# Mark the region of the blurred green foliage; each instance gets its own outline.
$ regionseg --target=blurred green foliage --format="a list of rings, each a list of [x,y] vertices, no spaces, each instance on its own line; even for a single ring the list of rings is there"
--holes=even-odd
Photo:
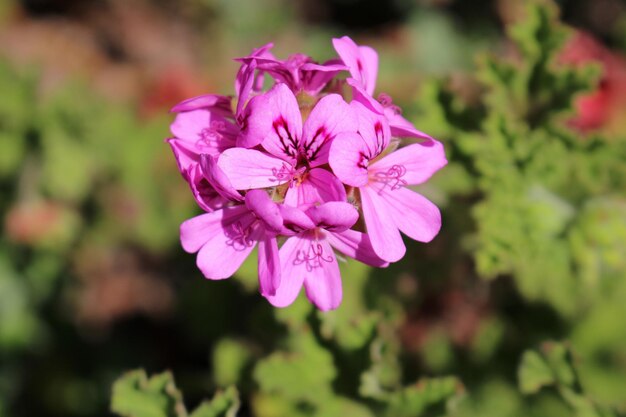
[[[104,100],[83,83],[70,83],[52,92],[46,89],[37,70],[17,69],[0,59],[0,219],[0,415],[93,416],[109,410],[119,415],[136,417],[281,416],[460,416],[617,416],[626,413],[626,328],[621,321],[626,311],[626,134],[582,133],[571,127],[573,99],[596,87],[600,70],[594,65],[573,68],[557,63],[558,52],[571,33],[559,20],[556,8],[548,1],[532,1],[518,21],[506,28],[510,42],[497,54],[481,56],[469,85],[477,92],[468,100],[449,78],[431,75],[422,82],[421,95],[406,107],[408,116],[420,129],[444,141],[450,164],[420,191],[441,206],[445,224],[440,236],[427,246],[409,242],[406,260],[380,271],[349,261],[341,265],[345,299],[339,310],[320,314],[303,297],[287,309],[271,309],[256,292],[256,259],[250,258],[232,281],[207,283],[178,245],[178,223],[198,212],[165,144],[168,117],[140,117],[131,104]],[[494,41],[480,36],[467,38],[447,15],[433,9],[417,9],[406,23],[409,46],[392,50],[381,47],[381,84],[402,91],[407,62],[432,74],[450,67],[466,68],[472,51]],[[209,20],[208,35],[223,37],[221,47],[241,51],[236,45],[294,30],[299,23],[293,6],[280,1],[259,3],[200,0],[190,3],[194,25]],[[329,36],[337,27],[308,28],[312,34],[302,39],[309,54],[330,58]],[[166,313],[160,316],[140,304],[151,290],[163,287],[174,295]],[[122,278],[148,283],[136,290],[130,284],[79,303],[94,281],[105,287]],[[105,308],[95,324],[83,310]],[[119,302],[136,306],[125,313],[115,312]],[[131,268],[120,254],[131,255]],[[227,67],[217,60],[209,65]],[[492,38],[496,29],[485,29]]]
[[[622,415],[608,407],[599,406],[585,395],[583,386],[579,380],[572,353],[566,345],[551,342],[547,342],[543,345],[540,353],[532,350],[526,351],[523,355],[518,374],[519,378],[520,390],[526,394],[535,394],[546,387],[556,387],[560,397],[574,412],[575,416],[596,417],[608,417]]]
[[[239,396],[237,390],[232,387],[216,394],[212,400],[202,402],[190,415],[186,410],[181,393],[176,387],[172,375],[167,372],[148,378],[144,371],[139,370],[127,373],[114,383],[112,392],[113,398],[111,410],[123,416],[142,417],[167,417],[171,416],[180,417],[234,417],[239,407]]]

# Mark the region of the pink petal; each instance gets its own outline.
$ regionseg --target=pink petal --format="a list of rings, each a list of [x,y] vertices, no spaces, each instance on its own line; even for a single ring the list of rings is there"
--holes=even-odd
[[[368,46],[359,46],[359,52],[361,56],[361,60],[363,61],[363,71],[361,71],[361,75],[363,82],[364,87],[368,94],[372,95],[374,92],[376,84],[378,68],[378,55],[376,51],[372,48]]]
[[[219,153],[235,145],[235,141],[238,131],[237,127],[225,118],[216,115],[210,111],[203,109],[179,113],[170,127],[172,133],[176,138],[188,143],[190,148],[193,146],[197,153],[204,153],[214,155]]]
[[[266,233],[264,238],[259,240],[258,249],[258,258],[259,280],[260,293],[264,296],[274,296],[280,285],[281,279],[281,274],[279,252],[277,241],[275,237]]]
[[[266,295],[266,297],[271,304],[277,307],[285,307],[291,305],[298,295],[302,287],[305,275],[306,269],[303,269],[301,264],[296,265],[294,262],[298,253],[302,251],[309,242],[309,240],[295,236],[288,239],[279,250],[279,254],[281,265],[281,281],[275,295]]]
[[[265,228],[275,232],[280,232],[283,226],[283,220],[277,204],[271,200],[271,199],[265,190],[251,190],[246,193],[245,199],[245,203],[249,210],[256,215],[258,219],[262,222]]]
[[[211,212],[223,208],[228,201],[228,200],[221,196],[205,177],[201,170],[200,166],[196,165],[189,170],[189,184],[195,199],[199,206],[206,212]]]
[[[285,204],[278,205],[283,221],[284,228],[280,233],[284,235],[293,235],[308,230],[314,229],[315,225],[308,215],[302,210],[298,208],[289,206]]]
[[[305,64],[301,67],[302,77],[302,90],[311,95],[316,95],[341,71],[347,70],[346,66],[333,60],[327,62],[322,65],[314,63],[309,63]]]
[[[222,232],[224,223],[232,223],[248,213],[248,209],[243,205],[235,207],[219,210],[192,218],[182,223],[180,229],[180,233],[181,243],[184,250],[189,253],[195,253],[213,237]]]
[[[273,58],[273,54],[269,50],[273,48],[274,44],[270,42],[260,47],[253,49],[251,53],[247,56],[238,58],[235,58],[235,61],[244,62],[248,62],[249,59],[254,58]]]
[[[309,58],[301,54],[297,54],[284,61],[273,59],[257,59],[257,61],[259,68],[265,71],[277,81],[286,85],[295,93],[299,92],[300,88],[299,69],[302,59],[298,59],[301,55],[305,60]]]
[[[371,190],[377,189],[379,197],[384,199],[385,209],[400,231],[415,240],[422,242],[429,242],[437,235],[441,227],[441,215],[439,210],[434,204],[424,197],[417,193],[404,187],[393,190],[389,187],[378,184],[372,184]]]
[[[346,36],[338,39],[333,39],[333,45],[338,54],[349,69],[351,75],[360,82],[368,94],[372,95],[374,91],[376,82],[378,67],[378,56],[374,49],[368,46],[359,46],[353,40]]]
[[[395,262],[399,260],[404,256],[406,249],[399,231],[393,216],[399,214],[389,209],[389,204],[379,195],[377,191],[368,185],[360,188],[362,207],[365,222],[372,246],[376,254],[385,261],[391,262]],[[405,219],[404,214],[400,214],[401,219]]]
[[[416,129],[413,125],[401,116],[396,116],[392,118],[388,118],[390,124],[391,132],[392,136],[398,138],[410,138],[422,140],[435,140],[425,133]],[[405,124],[408,123],[409,125]]]
[[[304,151],[306,159],[311,167],[322,165],[328,163],[328,157],[329,147],[336,135],[345,132],[356,132],[358,128],[358,117],[353,112],[349,104],[345,102],[341,96],[337,94],[329,94],[320,100],[315,106],[304,124],[302,138],[299,143],[299,147]]]
[[[235,81],[235,89],[240,101],[244,106],[250,91],[249,89],[246,93],[247,87],[243,87],[248,84],[250,77],[252,80],[252,89],[256,89],[256,85],[260,78],[262,81],[262,76],[254,74],[254,70],[250,74],[249,69],[251,61],[256,58],[273,57],[269,51],[273,46],[272,42],[267,44],[253,50],[249,56],[235,60],[243,63],[238,72]],[[238,110],[238,117],[240,113]]]
[[[172,138],[167,140],[173,152],[179,170],[185,179],[189,180],[188,172],[199,163],[199,154],[197,153],[197,149],[194,144],[191,144],[182,140]]]
[[[300,256],[295,258],[294,262],[301,262],[299,267],[301,271],[306,270],[304,285],[307,297],[319,310],[326,311],[335,309],[341,304],[342,298],[342,286],[340,272],[336,257],[328,241],[323,239],[309,241],[308,249],[306,245],[300,254]]]
[[[224,240],[212,240],[199,251],[197,257],[197,266],[206,278],[214,280],[218,280],[231,277],[239,268],[252,251],[254,247],[254,244],[241,249],[235,249],[230,245],[224,244]]]
[[[316,225],[316,226],[332,232],[340,232],[350,228],[357,222],[359,215],[356,209],[351,204],[344,202],[336,202],[329,202],[309,208],[306,213]]]
[[[388,122],[383,114],[376,113],[371,110],[358,101],[352,101],[351,106],[358,116],[359,124],[359,132],[366,144],[369,151],[367,156],[372,159],[382,153],[385,148],[389,145],[391,134]]]
[[[359,81],[353,78],[346,79],[346,83],[352,87],[352,100],[359,102],[373,112],[381,115],[385,114],[385,110],[381,103],[380,103],[370,94],[365,91]]]
[[[314,168],[305,176],[303,181],[299,183],[295,182],[287,191],[285,198],[285,204],[297,207],[302,205],[320,203],[330,201],[346,201],[346,195],[344,186],[338,178],[327,170],[320,168]]]
[[[174,136],[178,138],[194,144],[200,139],[200,132],[209,126],[212,119],[212,113],[205,109],[197,109],[199,110],[188,111],[178,114],[173,122],[170,126],[170,130]]]
[[[248,212],[235,220],[224,220],[222,224],[222,229],[214,235],[210,236],[208,240],[198,253],[197,258],[197,266],[208,279],[222,279],[227,278],[233,275],[252,251],[257,241],[261,239],[263,235],[263,229],[257,226],[256,219],[252,213]]]
[[[203,154],[201,157],[201,169],[206,179],[219,195],[220,194],[224,199],[231,201],[243,201],[243,197],[241,195],[232,185],[225,173],[221,170],[217,164],[216,158],[212,157],[213,156]]]
[[[387,267],[390,263],[381,259],[374,251],[368,235],[357,231],[348,229],[341,232],[337,232],[327,233],[326,238],[333,247],[347,256],[374,267]]]
[[[219,95],[210,94],[208,95],[203,95],[187,99],[173,107],[170,111],[174,113],[187,112],[195,110],[204,109],[209,110],[215,114],[230,118],[234,118],[231,105],[231,97]]]
[[[367,167],[369,150],[361,135],[354,133],[342,133],[337,136],[331,145],[329,155],[329,163],[334,173],[343,183],[351,186],[358,187],[365,185],[368,181],[368,174]]]
[[[276,156],[289,161],[296,160],[297,144],[302,131],[302,119],[296,98],[288,87],[281,83],[276,85],[265,94],[254,97],[246,107],[242,129],[237,141],[238,146],[249,148],[261,144],[267,151]]]
[[[301,69],[307,71],[314,71],[326,73],[335,73],[349,69],[339,61],[335,59],[336,60],[330,60],[322,64],[311,62],[302,65]]]
[[[242,66],[239,71],[236,78],[236,88],[238,99],[236,110],[236,117],[238,121],[243,117],[243,110],[248,101],[248,98],[253,88],[253,85],[255,81],[256,63],[254,59],[251,62]]]
[[[420,184],[426,181],[437,171],[447,164],[443,146],[439,141],[432,140],[424,143],[412,144],[394,151],[384,157],[370,166],[370,175],[376,176],[377,175],[387,178],[391,178],[399,185],[407,185]]]
[[[293,175],[293,167],[286,162],[282,160],[253,149],[235,148],[231,148],[222,153],[218,160],[218,166],[226,175],[235,189],[240,190],[273,187],[289,181]]]

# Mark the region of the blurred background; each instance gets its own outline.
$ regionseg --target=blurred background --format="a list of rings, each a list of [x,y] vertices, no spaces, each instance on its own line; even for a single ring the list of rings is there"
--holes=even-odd
[[[572,29],[551,49],[551,29],[562,25],[526,17],[527,2],[512,0],[319,0],[187,0],[1,0],[0,5],[0,416],[109,416],[110,386],[124,371],[143,367],[150,373],[171,369],[191,408],[222,386],[236,385],[241,395],[241,416],[383,415],[384,406],[367,381],[390,391],[426,377],[456,376],[441,408],[438,400],[424,400],[423,415],[498,416],[572,415],[572,407],[557,391],[519,390],[517,372],[523,351],[565,340],[574,353],[586,399],[626,412],[626,170],[626,3],[619,0],[563,0],[556,3],[562,22]],[[348,262],[344,269],[344,303],[337,312],[324,315],[312,311],[304,299],[287,310],[274,311],[258,293],[253,261],[231,280],[206,282],[178,241],[178,224],[199,212],[165,142],[172,117],[167,110],[182,99],[206,93],[234,94],[235,58],[272,41],[276,57],[303,52],[321,62],[334,56],[330,38],[346,35],[377,49],[381,57],[377,92],[388,92],[418,128],[444,141],[451,164],[420,190],[443,209],[443,232],[429,245],[410,243],[405,261],[376,272]],[[293,379],[282,361],[290,353],[303,359],[300,391],[286,387]],[[587,72],[578,84],[552,68],[552,64]],[[490,66],[490,58],[510,61],[510,73]],[[545,50],[548,64],[526,65]],[[526,32],[509,29],[526,18]],[[324,404],[306,393],[323,391]]]

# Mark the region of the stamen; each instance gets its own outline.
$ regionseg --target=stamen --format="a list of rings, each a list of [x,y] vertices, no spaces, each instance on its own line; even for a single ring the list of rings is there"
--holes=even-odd
[[[241,251],[245,250],[253,245],[251,238],[250,240],[251,225],[245,228],[240,221],[230,225],[230,227],[225,229],[225,233],[228,238],[230,238],[226,241],[226,245],[233,247],[237,251]]]
[[[394,115],[401,115],[402,111],[400,107],[394,104],[393,103],[392,99],[388,94],[382,93],[377,97],[379,102],[385,109],[389,109]]]
[[[317,243],[311,243],[307,251],[299,250],[296,252],[296,256],[293,262],[293,265],[298,265],[305,264],[307,272],[311,272],[317,268],[322,267],[322,262],[326,262],[328,263],[332,262],[333,258],[331,255],[324,256],[324,249],[321,244]]]
[[[226,123],[220,120],[211,121],[210,125],[200,131],[198,141],[196,141],[196,146],[201,149],[208,148],[214,149],[216,148],[220,149],[223,144],[224,137],[223,132],[226,132],[227,128]]]
[[[273,177],[269,181],[276,182],[281,182],[290,181],[293,177],[295,173],[293,166],[286,163],[283,163],[280,169],[272,168],[272,173]]]
[[[376,172],[373,177],[375,181],[383,184],[383,187],[379,190],[379,194],[381,194],[385,187],[389,187],[391,191],[393,191],[407,185],[407,181],[403,180],[402,178],[406,173],[406,168],[402,165],[397,164],[390,167],[386,172]]]

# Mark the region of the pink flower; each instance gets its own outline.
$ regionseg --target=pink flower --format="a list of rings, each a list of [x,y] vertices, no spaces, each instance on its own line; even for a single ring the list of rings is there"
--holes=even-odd
[[[189,219],[181,225],[181,242],[184,249],[191,254],[197,252],[197,266],[208,279],[223,279],[232,276],[250,254],[257,243],[259,244],[258,255],[260,292],[266,296],[274,295],[280,283],[280,272],[277,259],[278,249],[276,234],[281,231],[283,224],[278,206],[273,203],[265,191],[253,190],[246,194],[245,203],[227,207]]]
[[[406,137],[426,139],[431,139],[428,135],[418,130],[407,120],[401,114],[401,109],[393,104],[390,96],[386,94],[380,94],[377,100],[373,98],[378,70],[378,55],[375,50],[368,46],[359,46],[348,36],[333,39],[334,47],[342,61],[347,67],[352,77],[346,80],[347,84],[351,86],[353,91],[353,100],[360,102],[374,112],[385,116],[390,126],[392,135],[398,137]]]
[[[335,248],[349,256],[358,257],[363,261],[374,266],[386,266],[387,264],[376,256],[366,235],[348,229],[358,220],[359,214],[352,205],[342,202],[330,202],[320,205],[315,205],[304,211],[283,205],[281,211],[285,220],[285,227],[293,232],[293,236],[287,239],[279,251],[280,267],[284,278],[275,294],[266,297],[275,307],[284,307],[292,304],[303,286],[310,301],[318,308],[324,311],[337,308],[342,301],[342,286],[338,263],[333,248]]]
[[[376,254],[386,261],[394,262],[404,257],[405,249],[400,232],[418,241],[427,242],[433,239],[441,227],[440,213],[437,207],[421,195],[405,187],[423,183],[435,172],[447,163],[441,144],[434,140],[412,144],[385,155],[384,152],[390,144],[390,129],[385,116],[373,112],[358,102],[353,102],[352,106],[359,116],[359,133],[341,133],[331,145],[329,162],[334,173],[343,183],[358,188],[366,227]]]
[[[242,68],[253,64],[261,74],[266,73],[273,77],[278,82],[284,83],[287,86],[296,94],[302,92],[312,95],[318,94],[338,73],[347,69],[339,60],[330,60],[323,64],[318,64],[310,57],[300,53],[292,55],[286,60],[278,60],[265,49],[262,49],[263,54],[254,53],[249,56],[237,59],[238,61],[243,63]]]
[[[224,202],[206,181],[200,166],[200,158],[201,154],[218,155],[226,149],[235,146],[237,135],[240,129],[233,123],[234,116],[230,107],[231,101],[229,97],[214,95],[204,95],[187,100],[174,107],[171,111],[179,113],[170,128],[174,138],[168,139],[178,165],[179,171],[189,184],[193,194],[200,207],[207,212],[220,208]]]
[[[336,135],[342,132],[356,132],[356,120],[351,113],[350,106],[337,94],[326,95],[316,104],[303,126],[302,118],[296,97],[285,84],[278,83],[267,93],[254,97],[246,108],[247,116],[237,142],[238,146],[224,151],[218,159],[218,165],[229,178],[234,188],[240,190],[275,187],[284,184],[289,184],[284,202],[294,206],[319,201],[345,201],[345,191],[341,182],[322,166],[328,162],[328,153],[331,143]],[[261,149],[249,149],[260,145]]]
[[[229,97],[214,95],[200,96],[184,101],[172,109],[177,115],[170,128],[174,137],[168,140],[181,173],[190,186],[194,197],[205,213],[188,220],[181,225],[181,243],[186,252],[195,253],[198,267],[208,279],[223,279],[232,276],[257,246],[260,293],[278,308],[290,305],[304,287],[308,298],[322,311],[337,308],[342,300],[342,287],[336,251],[372,266],[383,267],[401,258],[405,251],[401,232],[416,240],[427,242],[437,234],[441,225],[440,211],[422,196],[408,189],[409,185],[422,183],[446,163],[441,144],[415,128],[386,94],[373,99],[378,68],[378,56],[372,48],[355,44],[350,38],[345,37],[332,41],[340,57],[320,65],[304,54],[294,54],[284,61],[271,55],[272,44],[265,45],[243,58],[235,82],[236,107],[234,111]],[[329,91],[344,91],[342,85],[352,88],[352,101],[349,105],[341,95]],[[352,78],[335,80],[331,88],[327,88],[338,73],[348,69]],[[402,137],[422,140],[395,150]],[[264,91],[264,75],[270,75],[276,83]]]
[[[347,67],[352,77],[356,82],[358,86],[364,90],[370,96],[374,93],[378,70],[378,55],[374,49],[368,46],[359,46],[350,38],[345,36],[341,38],[335,38],[332,42],[335,49],[343,62]]]

